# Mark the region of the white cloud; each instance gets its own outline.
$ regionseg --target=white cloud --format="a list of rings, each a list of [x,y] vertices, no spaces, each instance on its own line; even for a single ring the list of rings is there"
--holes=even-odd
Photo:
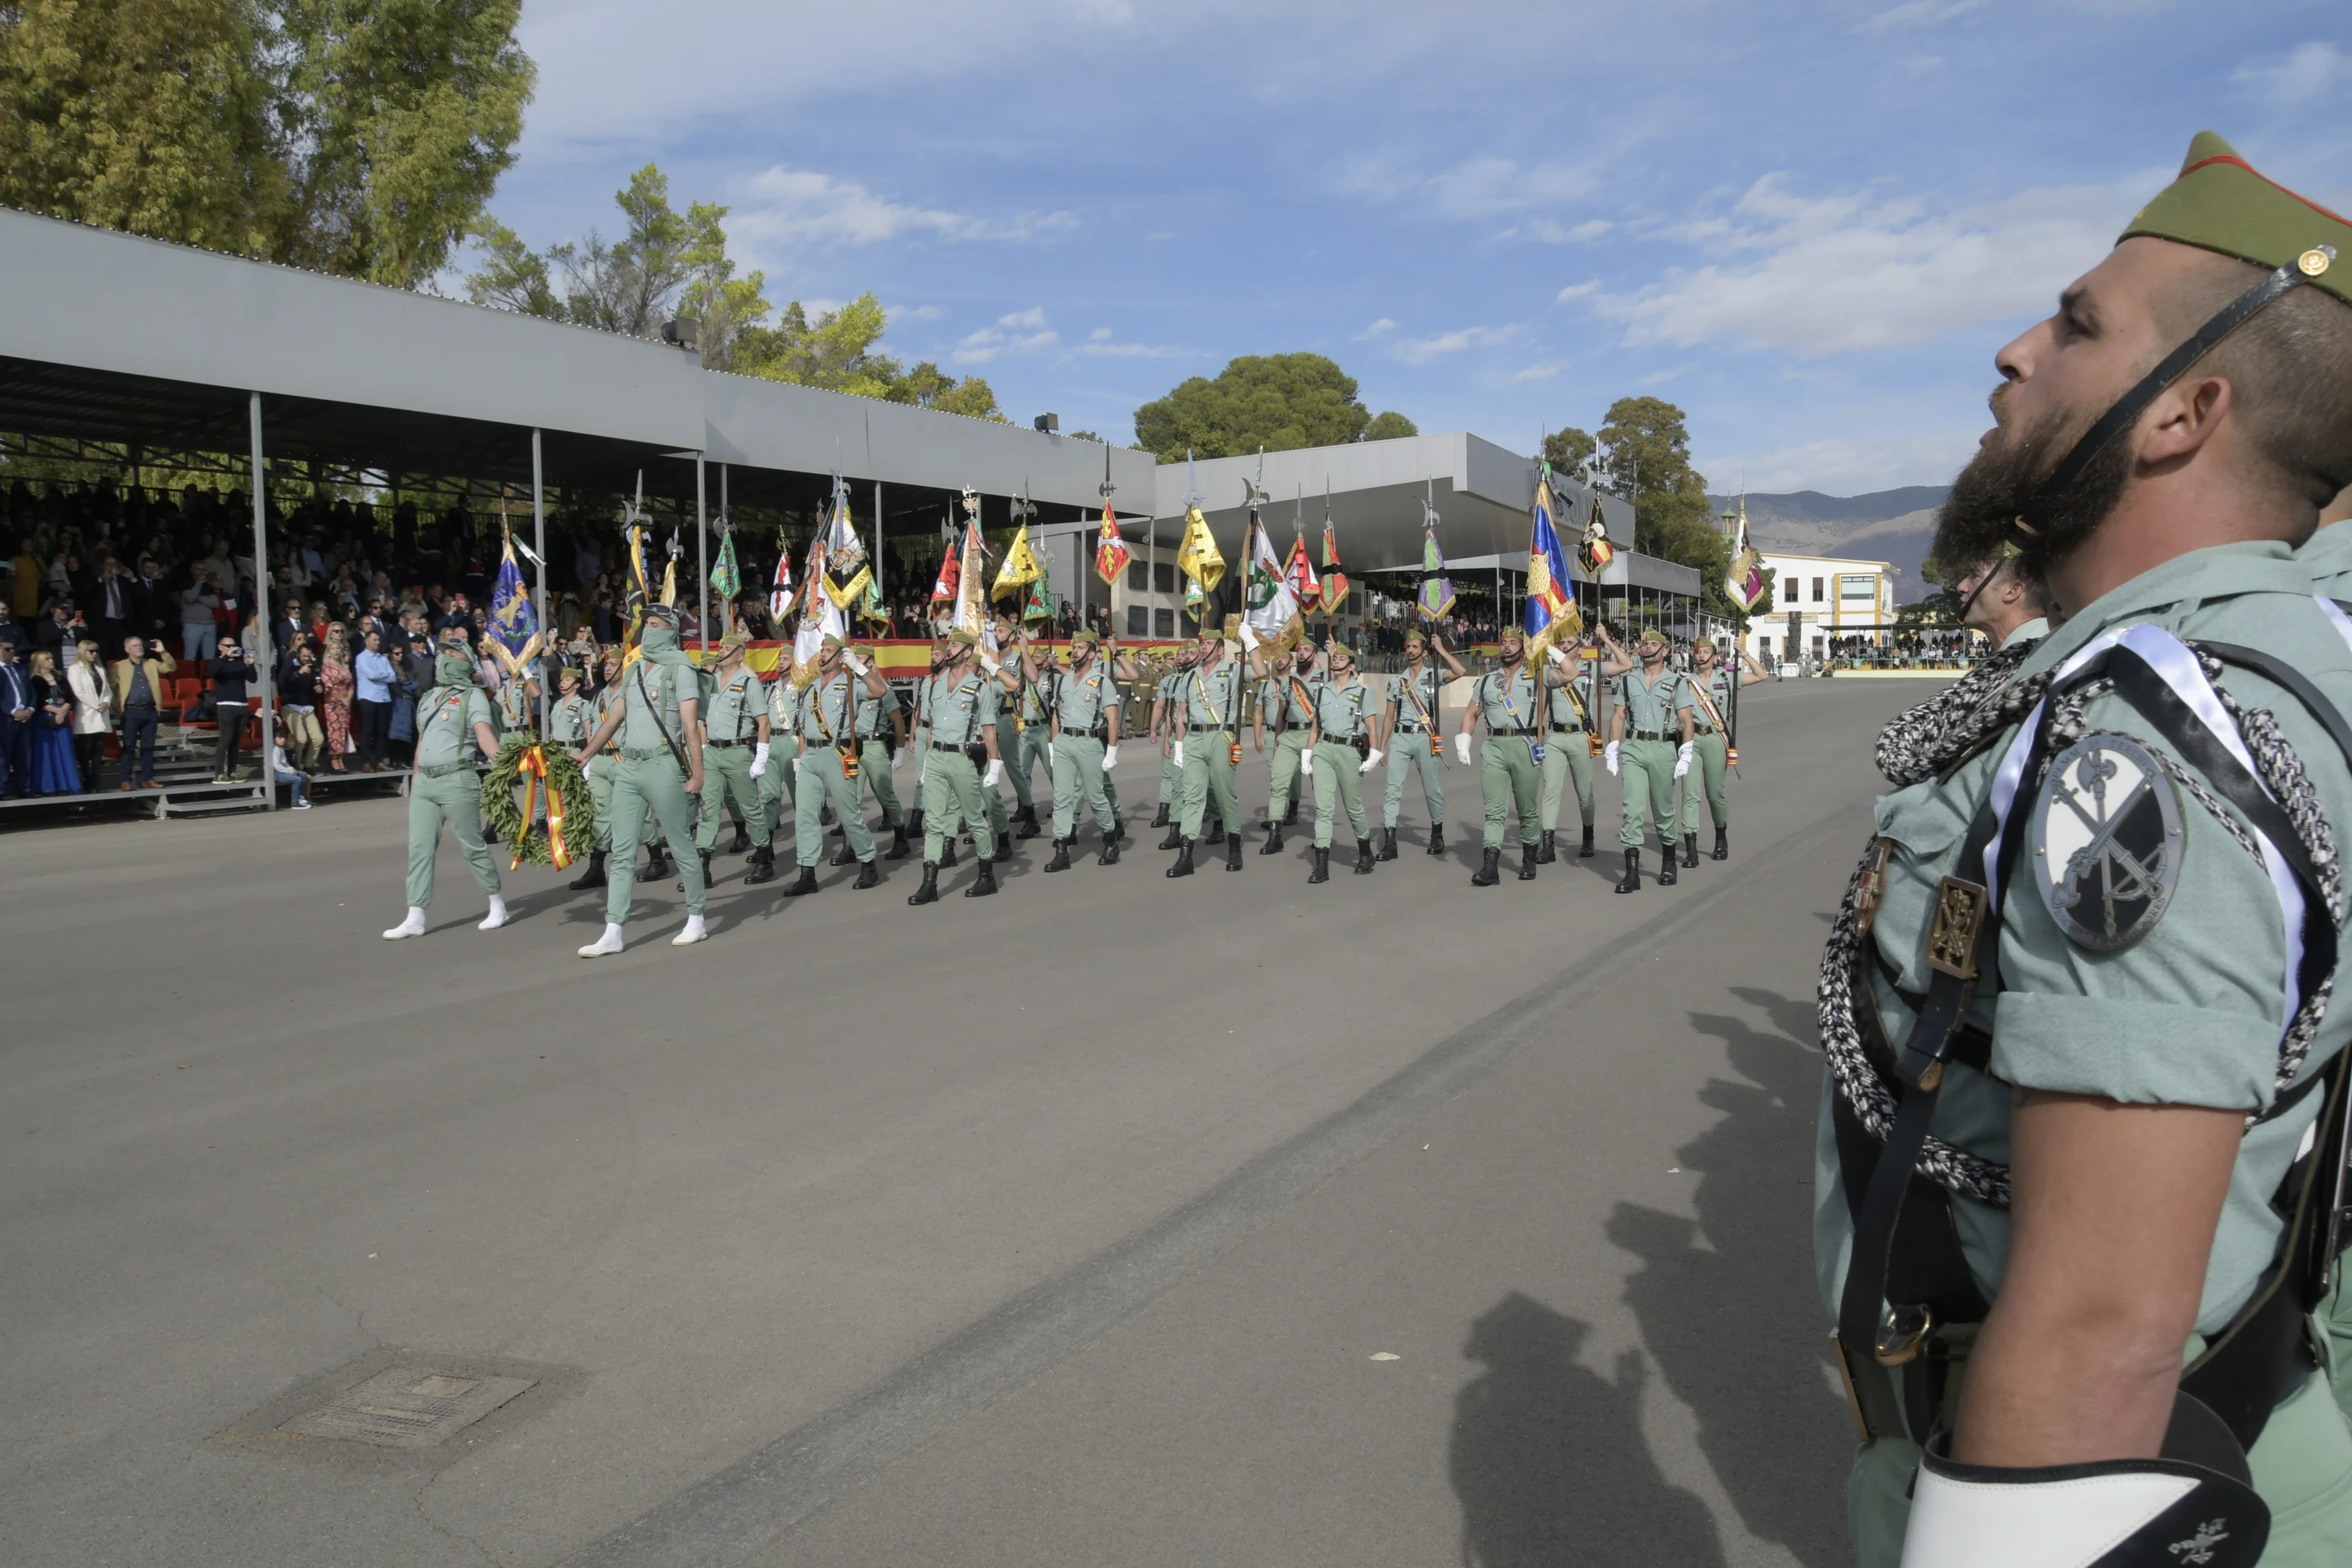
[[[1695,465],[1709,476],[1745,476],[1746,486],[1752,491],[1780,492],[1811,489],[1832,495],[1854,495],[1907,485],[1946,483],[1974,452],[1979,430],[1956,428],[1948,434],[1875,440],[1827,439],[1752,454],[1706,454],[1695,455]],[[1716,488],[1725,489],[1732,479],[1717,479]]]
[[[1986,0],[1906,0],[1906,2],[1874,15],[1852,29],[1859,34],[1879,34],[1931,27],[1981,9]]]
[[[1349,160],[1337,174],[1341,189],[1384,203],[1416,204],[1441,218],[1463,220],[1488,219],[1525,213],[1588,196],[1597,188],[1597,179],[1588,167],[1562,162],[1526,164],[1498,155],[1474,158],[1435,173],[1424,174],[1408,166],[1393,153],[1366,153]]]
[[[1354,335],[1354,340],[1364,341],[1380,338],[1396,329],[1398,324],[1391,319],[1383,317],[1371,323],[1361,331]]]
[[[1092,340],[1074,347],[1075,353],[1091,357],[1120,359],[1173,359],[1197,356],[1201,350],[1179,345],[1148,344],[1139,342]]]
[[[886,316],[893,324],[934,319],[942,314],[940,308],[934,305],[926,305],[919,307],[906,308],[895,306],[886,307]]]
[[[1512,374],[1508,379],[1514,383],[1555,379],[1566,367],[1565,361],[1551,361],[1528,366]]]
[[[2303,43],[2284,57],[2243,63],[2232,73],[2232,84],[2246,88],[2284,108],[2315,101],[2346,78],[2352,62],[2333,42],[2315,41]]]
[[[1522,328],[1516,324],[1498,327],[1473,326],[1427,338],[1403,340],[1398,346],[1398,354],[1405,362],[1417,365],[1430,362],[1439,358],[1471,349],[1499,346],[1514,341],[1521,333]]]
[[[2134,206],[2164,181],[2151,172],[2104,187],[2045,188],[1993,204],[1937,212],[1924,202],[1856,194],[1809,199],[1793,193],[1778,173],[1758,181],[1726,216],[1704,218],[1675,233],[1710,260],[1632,295],[1597,297],[1601,309],[1625,321],[1628,345],[1720,343],[1787,349],[1801,357],[1908,347],[1958,329],[2030,318],[2049,308],[2064,283],[2096,263]]]
[[[1556,303],[1567,303],[1575,299],[1592,296],[1600,291],[1601,285],[1599,279],[1591,279],[1562,287],[1556,296]]]
[[[1055,236],[1076,228],[1076,218],[1067,212],[1019,214],[1009,219],[990,219],[892,200],[857,183],[814,172],[775,165],[746,181],[729,220],[730,229],[755,247],[793,247],[822,244],[872,245],[925,233],[950,241],[1018,241]]]
[[[1059,335],[1048,327],[1042,308],[1034,307],[1000,317],[994,326],[977,329],[958,341],[950,355],[954,363],[965,365],[985,364],[1007,356],[1034,354],[1059,344]]]
[[[1089,335],[1089,340],[1097,342],[1109,340],[1114,335],[1110,328],[1105,326],[1096,328]]]
[[[1595,218],[1569,227],[1548,218],[1536,218],[1528,225],[1537,238],[1549,244],[1567,244],[1588,243],[1608,234],[1616,226],[1612,221]]]
[[[1045,316],[1041,307],[1033,307],[1024,310],[1002,316],[998,319],[997,325],[1001,327],[1019,329],[1039,329],[1045,325]]]

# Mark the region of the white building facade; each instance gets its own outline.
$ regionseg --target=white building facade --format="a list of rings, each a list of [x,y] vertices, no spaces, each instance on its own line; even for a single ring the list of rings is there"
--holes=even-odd
[[[1861,637],[1880,644],[1891,638],[1894,620],[1894,568],[1886,561],[1759,551],[1763,566],[1774,573],[1773,609],[1749,621],[1746,649],[1761,661],[1823,659],[1837,639]]]

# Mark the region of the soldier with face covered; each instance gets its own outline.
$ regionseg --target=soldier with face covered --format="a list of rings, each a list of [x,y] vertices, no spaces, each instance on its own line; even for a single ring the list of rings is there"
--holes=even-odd
[[[499,751],[489,698],[477,685],[461,631],[456,641],[443,643],[436,667],[436,682],[418,700],[416,752],[408,803],[407,910],[403,923],[383,933],[387,940],[421,936],[433,894],[437,845],[445,823],[456,837],[490,907],[478,929],[497,929],[508,922],[496,861],[482,833],[480,761]]]

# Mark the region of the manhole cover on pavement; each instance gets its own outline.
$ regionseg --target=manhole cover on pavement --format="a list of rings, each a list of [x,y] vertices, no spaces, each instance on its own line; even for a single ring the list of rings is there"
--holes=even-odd
[[[459,1375],[425,1364],[395,1364],[327,1403],[282,1423],[277,1429],[287,1434],[361,1442],[393,1448],[420,1448],[438,1444],[534,1386],[535,1379],[510,1376]]]

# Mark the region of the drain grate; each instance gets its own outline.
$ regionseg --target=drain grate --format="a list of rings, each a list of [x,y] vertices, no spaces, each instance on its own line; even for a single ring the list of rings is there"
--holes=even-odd
[[[496,1375],[462,1375],[420,1364],[402,1364],[385,1370],[323,1405],[284,1422],[276,1429],[286,1434],[360,1442],[387,1448],[411,1449],[436,1446],[534,1386],[535,1379]]]

